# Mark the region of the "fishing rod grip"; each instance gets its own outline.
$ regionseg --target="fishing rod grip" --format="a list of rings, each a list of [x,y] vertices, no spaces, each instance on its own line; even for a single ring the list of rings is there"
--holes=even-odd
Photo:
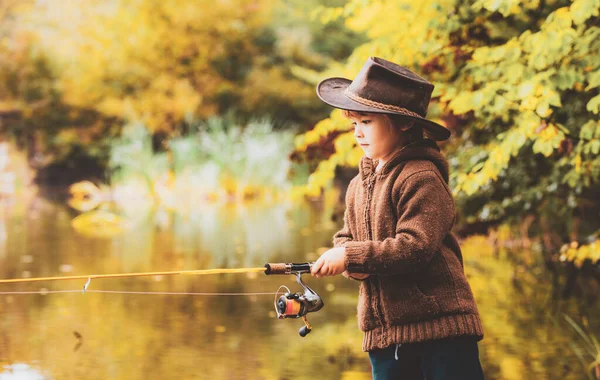
[[[266,269],[265,274],[269,275],[274,274],[289,274],[306,273],[310,273],[311,267],[314,263],[267,263],[265,266]]]

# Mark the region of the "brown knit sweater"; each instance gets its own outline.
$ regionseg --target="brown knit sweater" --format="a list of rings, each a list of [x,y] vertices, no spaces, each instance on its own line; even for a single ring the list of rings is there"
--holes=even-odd
[[[426,139],[407,145],[375,173],[378,161],[363,157],[360,164],[359,173],[350,183],[346,196],[346,209],[343,228],[333,236],[334,247],[346,246],[346,267],[349,273],[371,273],[369,277],[361,282],[358,305],[358,326],[364,331],[363,350],[368,351],[393,344],[408,343],[459,336],[483,337],[483,330],[474,299],[463,270],[461,249],[451,230],[456,218],[455,206],[448,184],[448,164],[434,141]]]

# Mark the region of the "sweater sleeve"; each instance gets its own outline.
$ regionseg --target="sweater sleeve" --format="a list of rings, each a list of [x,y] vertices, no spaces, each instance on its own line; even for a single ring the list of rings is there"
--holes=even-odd
[[[399,203],[396,205],[398,218],[395,231],[395,237],[386,239],[382,241],[355,241],[346,243],[346,267],[361,267],[365,273],[384,275],[409,273],[424,268],[437,252],[444,238],[451,230],[455,217],[455,208],[453,199],[436,173],[430,170],[413,173],[405,180],[400,191]]]
[[[352,180],[349,185],[346,193],[345,200],[345,206],[346,206],[343,219],[344,221],[343,227],[339,231],[334,234],[333,239],[333,247],[343,247],[346,242],[354,240],[354,238],[351,232],[350,227],[349,221],[348,221],[350,209],[352,207],[352,203],[354,195],[354,186],[355,180]]]
[[[341,230],[335,233],[333,237],[333,247],[343,247],[346,242],[354,240],[350,231],[347,219],[348,217],[348,210],[346,209],[344,213],[344,224]]]

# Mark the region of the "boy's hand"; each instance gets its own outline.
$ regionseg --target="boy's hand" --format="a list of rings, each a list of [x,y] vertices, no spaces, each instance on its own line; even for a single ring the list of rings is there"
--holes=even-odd
[[[332,248],[322,254],[312,267],[311,270],[311,274],[316,277],[319,278],[323,276],[333,276],[341,274],[345,271],[345,247],[338,247],[336,248]]]

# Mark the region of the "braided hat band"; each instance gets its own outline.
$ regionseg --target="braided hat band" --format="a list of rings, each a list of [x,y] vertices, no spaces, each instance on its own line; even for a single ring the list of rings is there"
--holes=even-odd
[[[381,103],[371,100],[363,98],[358,95],[351,92],[347,89],[343,92],[347,97],[356,102],[364,105],[388,111],[393,111],[402,114],[406,116],[410,116],[420,118],[422,118],[422,116],[416,113],[406,109],[398,106],[385,104]]]

